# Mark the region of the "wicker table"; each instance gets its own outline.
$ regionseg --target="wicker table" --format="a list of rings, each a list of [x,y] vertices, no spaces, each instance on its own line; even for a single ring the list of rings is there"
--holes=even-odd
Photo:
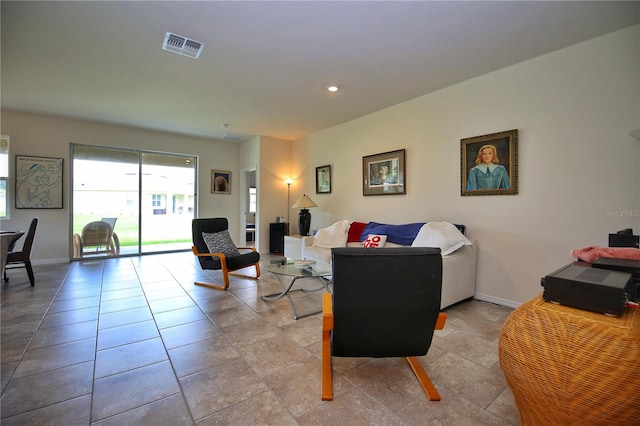
[[[640,365],[640,311],[628,310],[620,317],[612,317],[546,302],[539,296],[515,309],[506,321],[499,339],[500,364],[513,394],[523,425],[607,425],[640,424],[640,377],[637,372]]]

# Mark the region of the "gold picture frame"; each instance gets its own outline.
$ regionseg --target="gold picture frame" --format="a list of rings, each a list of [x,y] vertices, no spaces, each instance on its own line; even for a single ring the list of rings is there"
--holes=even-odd
[[[460,183],[462,196],[491,195],[518,195],[518,130],[514,129],[495,133],[462,139],[460,149],[461,164]]]

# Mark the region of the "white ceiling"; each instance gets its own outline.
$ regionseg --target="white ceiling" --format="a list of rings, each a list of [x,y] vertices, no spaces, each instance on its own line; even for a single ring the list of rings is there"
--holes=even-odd
[[[259,135],[291,140],[448,86],[640,22],[640,2],[551,2],[321,1],[219,1],[15,2],[1,1],[1,104],[4,109],[50,114],[215,138],[229,134],[244,138]],[[167,30],[206,43],[199,60],[186,57],[160,49]],[[336,95],[325,91],[330,82],[342,88]]]

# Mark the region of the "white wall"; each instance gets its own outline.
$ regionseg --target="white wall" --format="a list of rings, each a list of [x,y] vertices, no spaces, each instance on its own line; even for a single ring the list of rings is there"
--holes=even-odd
[[[286,217],[287,209],[287,186],[284,179],[291,177],[291,150],[292,142],[266,137],[260,137],[260,167],[257,176],[260,231],[259,229],[259,252],[264,253],[269,253],[269,224],[275,221],[277,215]],[[294,202],[293,195],[295,183],[292,187],[292,203]]]
[[[541,292],[540,277],[571,261],[570,250],[590,245],[607,245],[607,234],[628,227],[640,233],[640,142],[628,134],[640,128],[640,26],[635,26],[515,65],[412,100],[309,136],[293,143],[293,165],[300,165],[301,186],[320,207],[312,209],[312,228],[326,226],[340,219],[396,223],[437,220],[467,224],[469,238],[478,240],[479,250],[476,290],[480,298],[514,306]],[[514,196],[483,196],[461,197],[460,192],[460,139],[502,131],[519,129],[519,194]],[[362,156],[406,148],[407,195],[362,197]],[[332,194],[315,194],[315,166],[332,164]]]
[[[239,160],[240,145],[218,140],[189,137],[178,135],[76,120],[1,110],[1,133],[10,135],[10,173],[13,173],[15,155],[27,155],[64,158],[64,208],[56,210],[16,210],[12,189],[10,197],[10,220],[2,220],[1,229],[27,229],[32,217],[38,216],[40,221],[32,254],[33,263],[69,261],[69,201],[70,197],[69,182],[69,143],[76,143],[142,149],[199,156],[198,196],[199,216],[204,217],[222,216],[230,218],[230,233],[237,239],[240,231],[238,224],[240,199]],[[211,169],[232,170],[232,194],[210,194],[210,177]],[[14,188],[14,181],[10,178],[9,187]]]

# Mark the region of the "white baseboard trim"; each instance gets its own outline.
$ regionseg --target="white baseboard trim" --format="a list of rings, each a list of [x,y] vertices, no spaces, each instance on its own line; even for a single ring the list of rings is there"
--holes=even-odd
[[[70,258],[60,258],[56,259],[48,259],[32,260],[31,262],[33,266],[42,265],[57,264],[66,263],[70,263]]]
[[[492,303],[512,308],[514,309],[520,306],[523,303],[519,302],[510,300],[496,297],[476,292],[474,295],[474,299],[478,300]]]

